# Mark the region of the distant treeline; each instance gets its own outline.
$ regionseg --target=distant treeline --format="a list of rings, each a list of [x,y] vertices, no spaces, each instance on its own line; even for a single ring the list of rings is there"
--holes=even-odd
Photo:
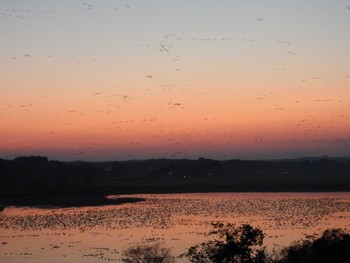
[[[286,160],[232,160],[222,161],[200,158],[196,160],[182,159],[178,160],[168,159],[156,159],[140,161],[78,162],[70,162],[50,161],[46,157],[33,156],[29,157],[19,157],[13,160],[0,159],[0,195],[8,195],[30,193],[67,193],[71,192],[89,194],[149,193],[164,192],[250,191],[350,191],[350,158],[306,158]]]

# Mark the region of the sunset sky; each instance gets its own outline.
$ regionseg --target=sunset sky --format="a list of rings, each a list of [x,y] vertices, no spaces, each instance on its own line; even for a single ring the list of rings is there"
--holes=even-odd
[[[171,0],[86,1],[70,0],[0,0],[0,158],[12,158],[23,155],[44,155],[57,160],[117,160],[163,158],[186,158],[243,159],[290,158],[306,156],[350,156],[350,0],[310,0],[306,1],[288,0]]]

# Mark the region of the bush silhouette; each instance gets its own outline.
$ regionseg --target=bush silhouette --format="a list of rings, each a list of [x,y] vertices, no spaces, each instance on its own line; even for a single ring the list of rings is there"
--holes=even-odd
[[[306,239],[295,242],[279,251],[268,255],[263,245],[264,233],[259,228],[255,228],[247,224],[238,227],[233,224],[214,223],[213,230],[209,232],[209,235],[217,236],[214,240],[210,240],[193,246],[188,249],[187,253],[181,255],[180,257],[186,257],[190,262],[197,263],[296,263],[348,263],[350,258],[349,256],[350,246],[350,234],[340,229],[332,229],[326,230],[318,239],[314,236],[310,236]],[[128,263],[175,263],[175,259],[171,254],[170,248],[164,248],[158,243],[151,245],[140,245],[132,247],[124,251],[122,261]]]
[[[237,227],[233,224],[227,223],[228,224],[218,223],[214,223],[212,231],[208,234],[218,236],[218,239],[207,241],[191,247],[186,254],[182,255],[188,258],[190,262],[199,263],[213,262],[214,263],[226,263],[230,262],[235,263],[259,263],[266,262],[266,255],[265,248],[262,247],[264,236],[262,230],[253,227],[248,224]]]
[[[124,251],[123,255],[124,257],[122,260],[127,263],[174,263],[175,261],[172,255],[171,254],[171,249],[162,247],[159,243],[157,243],[153,245],[139,245],[132,247],[131,247]]]
[[[280,258],[276,263],[317,263],[345,263],[350,262],[350,258],[349,254],[350,248],[350,234],[346,233],[340,229],[329,229],[324,232],[320,238],[310,238],[296,242],[286,248],[282,249]]]

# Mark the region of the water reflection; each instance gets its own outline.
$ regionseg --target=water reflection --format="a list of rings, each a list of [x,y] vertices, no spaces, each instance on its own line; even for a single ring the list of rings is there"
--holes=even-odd
[[[275,246],[284,246],[301,237],[315,233],[320,233],[327,228],[338,227],[345,229],[350,229],[350,193],[242,193],[238,194],[228,193],[218,194],[178,194],[156,195],[141,195],[147,200],[139,203],[112,206],[58,209],[16,208],[6,208],[0,215],[0,262],[18,262],[24,260],[28,262],[79,262],[120,261],[122,251],[131,246],[153,242],[162,243],[171,248],[174,255],[182,254],[189,247],[206,239],[205,234],[211,227],[211,223],[217,221],[229,222],[238,224],[247,223],[260,228],[267,234],[266,241],[268,248]]]

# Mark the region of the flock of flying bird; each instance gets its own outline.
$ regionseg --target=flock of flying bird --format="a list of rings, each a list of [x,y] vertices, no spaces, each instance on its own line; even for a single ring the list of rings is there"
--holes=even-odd
[[[138,126],[129,124],[151,122],[153,130],[150,136],[151,141],[161,140],[165,141],[167,147],[174,150],[169,156],[175,158],[185,156],[186,144],[199,151],[202,149],[201,143],[193,139],[196,133],[210,134],[210,130],[199,131],[195,128],[183,128],[179,134],[173,131],[175,124],[171,120],[163,121],[157,114],[162,111],[172,111],[176,115],[175,111],[181,111],[180,114],[186,115],[186,107],[192,103],[206,104],[205,93],[193,90],[189,80],[185,83],[163,83],[159,85],[163,92],[186,94],[186,101],[181,101],[168,95],[169,101],[157,101],[152,97],[154,93],[148,86],[140,95],[111,93],[109,87],[106,92],[102,88],[85,97],[94,96],[99,101],[105,100],[103,108],[91,106],[92,110],[98,113],[101,119],[104,114],[110,122],[104,126],[107,130],[119,133],[133,133]],[[157,49],[161,54],[165,54],[175,65],[172,73],[167,72],[163,74],[180,74],[185,70],[181,66],[184,59],[178,52],[177,43],[189,41],[196,43],[203,42],[207,43],[228,42],[233,41],[228,37],[196,37],[188,38],[173,34],[163,34],[157,44],[147,43],[139,43],[139,49]],[[297,123],[297,127],[304,127],[304,135],[314,136],[316,130],[326,126],[328,131],[332,130],[333,124],[320,122],[315,126],[315,116],[311,113],[306,113],[304,118]],[[139,120],[126,118],[120,115],[121,110],[144,106],[156,101],[157,107],[152,116],[144,116],[141,112]],[[43,10],[39,13],[28,9],[7,9],[0,11],[1,16],[18,19],[29,19],[31,15],[47,15],[54,14],[55,10]],[[29,102],[0,107],[0,118],[6,117],[7,113],[14,110],[31,111],[31,108],[40,107],[36,102]],[[72,156],[84,156],[85,154],[98,152],[99,145],[97,143],[88,147],[70,150]],[[130,142],[131,148],[147,152],[154,152],[157,157],[157,147],[148,146],[141,149],[142,142],[136,138]],[[276,40],[275,44],[285,47],[285,55],[296,56],[298,54],[289,48],[293,46],[289,40]],[[341,113],[337,112],[332,113],[333,121],[349,121],[349,112],[345,109]],[[262,106],[264,112],[280,112],[284,110],[284,106],[278,103],[268,107]],[[328,103],[336,101],[340,104],[344,102],[335,96],[331,98],[317,98],[311,103]],[[278,92],[270,91],[256,97],[257,103],[269,100]],[[316,81],[323,85],[329,85],[328,81],[316,76],[306,79],[302,79],[301,83]],[[74,63],[98,63],[98,55],[90,54],[85,61],[78,60]],[[229,157],[232,153],[232,145],[227,145],[224,140],[218,144]],[[22,55],[16,54],[11,57],[16,61],[22,59],[36,59],[29,52]],[[66,109],[66,113],[78,115],[76,117],[90,114],[78,109]],[[331,142],[339,145],[339,142],[350,144],[350,137],[338,137]],[[55,57],[51,54],[47,54],[47,59],[71,63],[71,59]],[[121,11],[125,9],[132,9],[132,5],[126,2],[116,7],[114,11]],[[146,81],[155,81],[161,77],[153,73],[144,75]],[[257,135],[252,138],[254,144],[264,143],[264,135]],[[94,3],[82,2],[82,8],[88,11],[93,11]],[[200,122],[210,121],[215,123],[220,117],[203,116]],[[241,39],[242,42],[258,43],[261,39],[254,37]],[[47,141],[42,141],[34,145],[28,145],[22,149],[35,149],[36,146],[47,143]],[[229,133],[223,130],[223,136],[230,138],[235,137],[235,132]],[[282,73],[288,70],[284,67],[277,66],[275,70]],[[88,128],[93,128],[96,120],[92,118],[89,122]],[[216,143],[209,139],[203,145],[210,146]],[[298,105],[303,104],[303,99],[297,99],[293,102]],[[264,23],[265,18],[256,18],[257,23]],[[63,123],[69,129],[71,122],[67,121]],[[322,143],[323,139],[316,139],[315,143]],[[58,112],[56,116],[63,116],[63,112]],[[61,152],[57,152],[55,157],[60,157]],[[56,131],[51,131],[52,136],[56,135]],[[118,90],[118,85],[108,85],[114,87]],[[32,125],[41,126],[40,122]],[[132,152],[129,157],[133,157]],[[350,78],[347,74],[346,79]]]

